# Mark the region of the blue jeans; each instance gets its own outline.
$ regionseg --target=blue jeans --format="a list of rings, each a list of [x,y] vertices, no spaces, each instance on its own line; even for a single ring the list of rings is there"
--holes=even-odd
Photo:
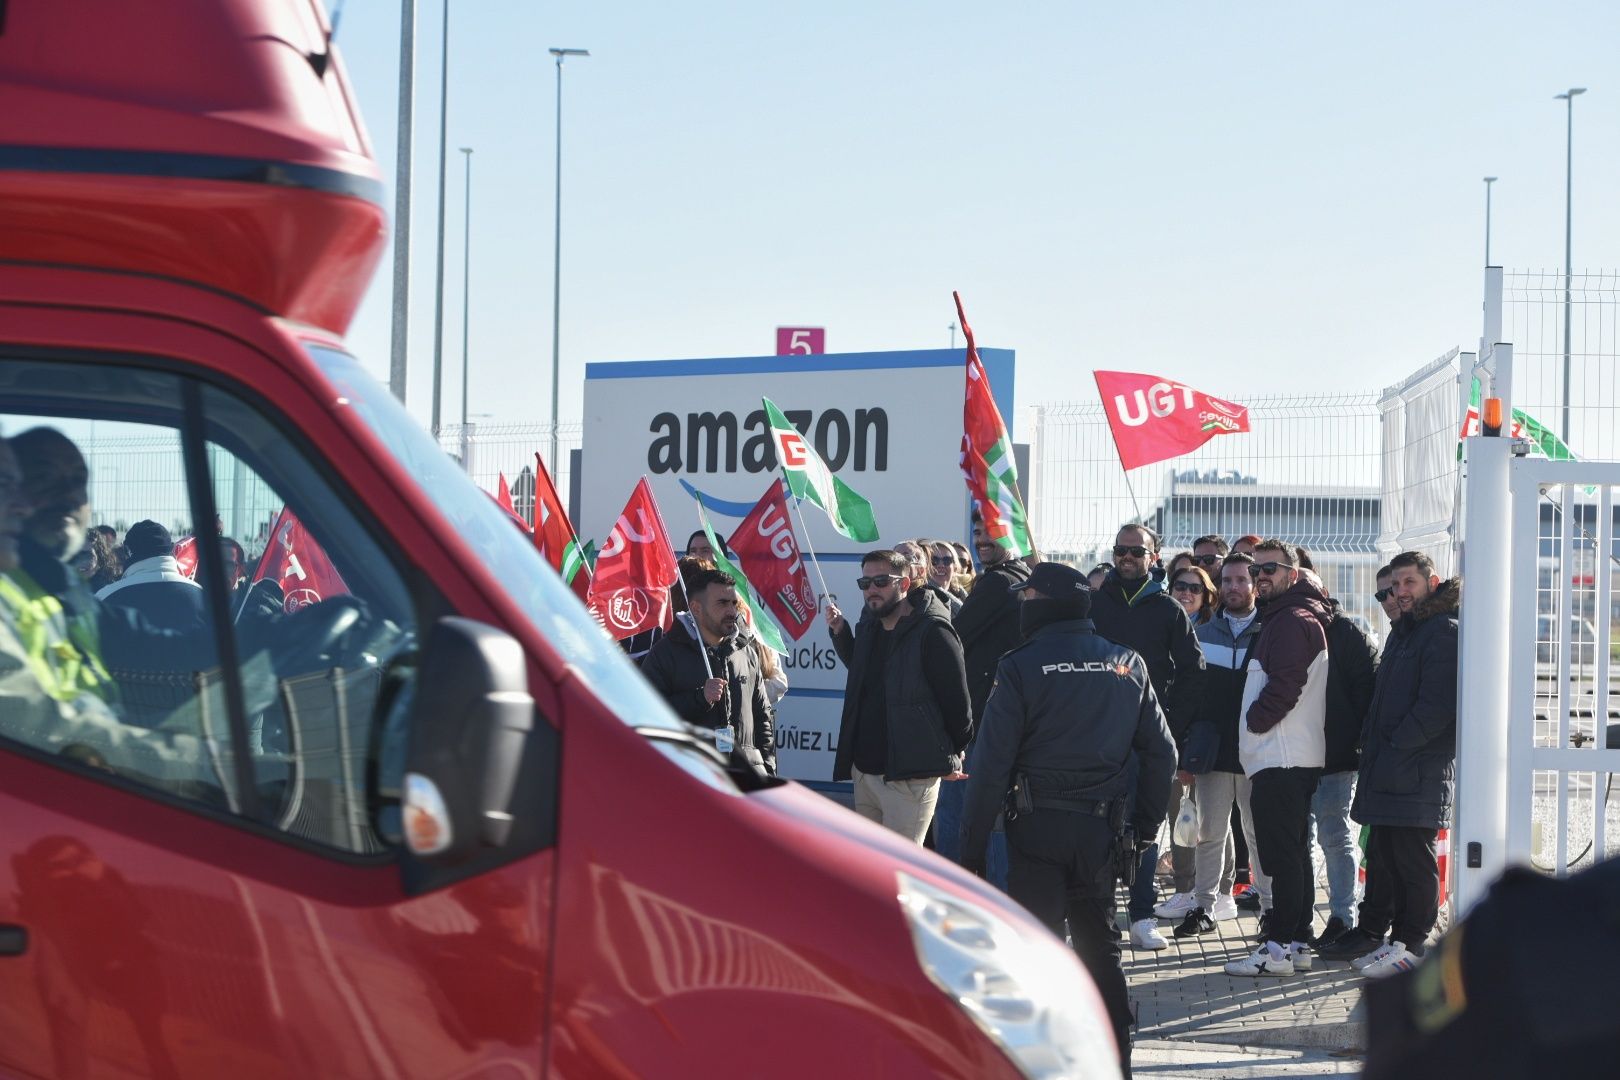
[[[954,863],[960,863],[960,831],[966,795],[967,781],[943,781],[940,785],[934,816],[936,853]],[[1008,863],[1006,836],[1004,830],[998,829],[990,834],[986,860],[987,881],[1006,892]],[[972,774],[971,750],[967,771]]]
[[[1312,835],[1323,851],[1329,888],[1330,915],[1340,918],[1348,925],[1353,924],[1357,889],[1357,830],[1348,816],[1357,777],[1355,770],[1322,774],[1311,804]]]

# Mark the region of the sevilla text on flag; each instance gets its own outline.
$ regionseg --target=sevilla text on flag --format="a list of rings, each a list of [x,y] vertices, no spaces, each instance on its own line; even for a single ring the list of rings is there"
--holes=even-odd
[[[1093,372],[1123,468],[1130,469],[1189,453],[1216,436],[1250,431],[1247,407],[1212,396],[1178,382],[1155,375],[1101,370]]]

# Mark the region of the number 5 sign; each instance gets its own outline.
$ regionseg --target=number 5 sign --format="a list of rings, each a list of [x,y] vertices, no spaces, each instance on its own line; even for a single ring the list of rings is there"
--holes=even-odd
[[[825,329],[810,327],[778,327],[776,331],[776,355],[818,355],[825,353]]]

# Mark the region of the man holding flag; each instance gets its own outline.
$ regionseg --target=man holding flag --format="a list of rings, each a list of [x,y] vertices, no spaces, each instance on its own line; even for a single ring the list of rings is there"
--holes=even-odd
[[[724,571],[704,568],[683,577],[689,608],[652,647],[642,662],[641,671],[651,685],[683,719],[696,726],[713,729],[717,749],[728,756],[732,768],[747,769],[762,777],[777,775],[772,710],[768,700],[758,657],[741,634],[740,604],[736,582]]]

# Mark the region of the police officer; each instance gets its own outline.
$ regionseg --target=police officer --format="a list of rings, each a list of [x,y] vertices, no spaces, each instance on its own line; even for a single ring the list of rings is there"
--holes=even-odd
[[[1129,1075],[1129,1005],[1113,914],[1115,874],[1119,865],[1132,866],[1138,846],[1152,840],[1163,820],[1176,760],[1175,746],[1140,656],[1097,635],[1089,618],[1091,594],[1083,573],[1062,564],[1043,563],[1019,586],[1022,644],[1002,657],[980,728],[961,832],[962,865],[982,875],[988,838],[998,813],[1008,805],[1009,893],[1060,937],[1067,922],[1075,951],[1092,976],[1109,1010],[1125,1074]],[[1135,768],[1134,806],[1125,806]]]

